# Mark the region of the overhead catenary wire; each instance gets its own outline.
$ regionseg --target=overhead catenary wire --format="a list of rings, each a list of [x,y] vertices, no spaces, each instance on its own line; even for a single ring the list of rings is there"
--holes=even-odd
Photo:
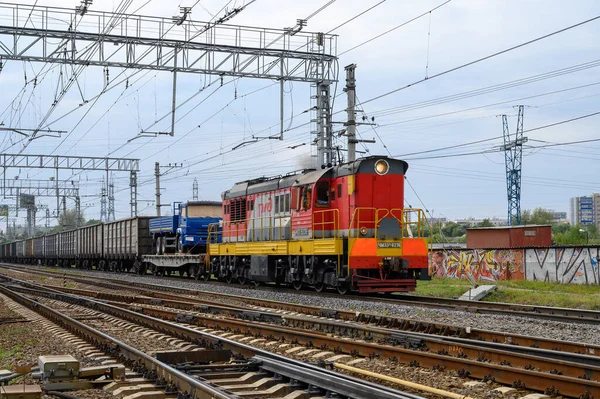
[[[407,159],[412,159],[403,157],[441,151],[449,149],[459,148],[503,138],[503,135],[489,138],[445,147],[434,149],[416,152],[405,154],[395,155],[395,157]],[[600,115],[600,111],[596,112],[548,124],[529,129],[523,131],[523,133],[527,133],[545,129],[564,124],[584,119],[598,115]],[[455,156],[461,156],[461,154],[449,154],[447,155],[443,155],[420,158],[411,158],[414,159],[431,159]],[[502,151],[504,149],[496,149],[494,150],[489,150],[472,153],[467,154],[471,155]],[[594,139],[589,141],[574,142],[568,143],[571,144],[600,141],[600,139]],[[566,145],[565,143],[560,145]]]
[[[556,35],[584,25],[597,20],[600,19],[600,15],[599,15],[561,29],[535,38],[519,44],[471,61],[449,69],[411,83],[368,99],[361,104],[369,103],[390,95],[409,88],[421,83],[431,80],[473,65],[526,46]]]
[[[434,11],[438,9],[451,2],[451,0],[447,0],[441,4],[417,16],[394,27],[361,43],[342,52],[337,56],[341,56],[347,53],[384,36],[423,17],[424,16],[429,15]]]

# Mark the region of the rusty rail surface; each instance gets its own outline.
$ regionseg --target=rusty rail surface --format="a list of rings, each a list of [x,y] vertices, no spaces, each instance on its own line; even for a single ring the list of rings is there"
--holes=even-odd
[[[542,391],[559,392],[562,396],[577,397],[584,395],[600,395],[599,367],[518,353],[502,349],[483,347],[462,342],[445,342],[444,340],[425,337],[415,340],[398,341],[385,344],[332,337],[327,331],[315,332],[251,321],[228,318],[214,318],[210,316],[166,310],[154,305],[132,305],[120,303],[114,304],[102,303],[77,296],[46,291],[35,284],[23,282],[32,288],[18,288],[38,295],[52,297],[86,306],[92,304],[95,309],[162,331],[167,331],[172,335],[187,339],[198,339],[197,334],[222,341],[228,349],[240,344],[193,330],[181,325],[166,322],[162,319],[182,322],[220,330],[296,343],[327,350],[372,358],[377,357],[427,367],[456,369],[460,375],[495,381],[500,383]]]
[[[288,375],[282,370],[281,374],[309,385],[321,388],[326,392],[336,393],[350,398],[363,399],[373,399],[383,397],[397,399],[423,399],[423,398],[325,369],[268,352],[231,340],[195,330],[185,326],[117,307],[110,304],[52,290],[45,289],[39,285],[11,278],[3,275],[3,279],[22,285],[0,286],[0,291],[20,303],[25,304],[51,319],[60,323],[70,330],[97,344],[102,343],[101,348],[113,350],[112,346],[105,345],[107,341],[119,346],[127,360],[143,354],[143,359],[153,361],[156,368],[159,361],[110,337],[60,313],[48,307],[15,292],[24,291],[29,294],[67,302],[83,306],[148,327],[211,349],[226,349],[251,361],[256,356],[286,363],[288,369],[297,371]],[[179,383],[178,374],[171,378],[173,372],[184,375],[189,381],[195,381],[201,388],[203,384],[169,366],[162,364],[165,373],[161,374],[162,378]],[[196,396],[202,398],[231,399],[237,396],[214,396]],[[311,377],[300,378],[296,375],[302,375]],[[185,389],[186,394],[195,390]],[[218,389],[212,389],[219,394]]]
[[[223,306],[222,302],[206,299],[206,297],[223,298],[230,299],[263,309],[267,308],[299,313],[307,315],[352,321],[407,332],[439,335],[441,336],[463,338],[494,343],[502,343],[519,346],[525,348],[541,349],[600,357],[600,346],[561,340],[557,340],[450,325],[359,312],[338,310],[261,299],[243,298],[226,294],[208,292],[184,288],[168,287],[147,283],[130,283],[124,284],[117,280],[106,278],[102,279],[69,275],[68,280],[110,289],[126,289],[132,291],[137,291],[146,298],[126,296],[132,302],[151,304],[161,304],[179,309],[190,310],[196,310],[200,304],[213,310],[232,308],[242,310],[248,309],[233,305]],[[121,301],[126,300],[119,295],[97,292],[94,297],[101,299]],[[62,291],[83,295],[90,295],[90,291],[71,288],[67,289],[61,287]],[[38,275],[55,276],[59,273],[26,269]]]

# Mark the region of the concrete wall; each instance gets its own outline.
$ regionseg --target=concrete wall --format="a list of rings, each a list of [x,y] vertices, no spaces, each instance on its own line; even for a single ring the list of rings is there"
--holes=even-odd
[[[492,282],[509,279],[584,284],[600,284],[600,272],[598,262],[600,255],[600,248],[565,247],[563,248],[503,249],[480,250],[474,249],[440,250],[431,252],[431,275],[435,277],[444,277],[476,280],[482,282]]]

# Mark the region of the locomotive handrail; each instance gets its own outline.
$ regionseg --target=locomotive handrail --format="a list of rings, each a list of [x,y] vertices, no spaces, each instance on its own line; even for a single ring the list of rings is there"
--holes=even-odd
[[[390,209],[369,207],[359,207],[354,210],[350,225],[349,236],[358,237],[357,231],[363,227],[373,229],[373,237],[377,237],[377,233],[381,220],[389,216],[396,218],[402,229],[402,238],[410,238],[409,230],[412,226],[416,226],[416,233],[411,231],[413,237],[424,237],[425,228],[428,223],[423,210],[418,208],[411,208],[407,209],[397,208]],[[363,216],[366,212],[369,216],[365,219],[361,217],[361,212]],[[410,216],[416,213],[416,221]]]
[[[377,230],[379,226],[380,221],[386,217],[390,214],[390,210],[384,208],[366,207],[359,207],[354,210],[352,218],[349,227],[349,236],[352,237],[356,231],[363,227],[373,229],[373,237],[377,237]],[[361,224],[361,211],[363,214],[368,211],[373,212],[373,217],[367,220],[363,219]],[[380,217],[380,212],[381,212],[386,212]]]
[[[416,226],[417,233],[411,231],[414,237],[420,238],[425,236],[425,228],[428,223],[425,213],[422,209],[416,208],[412,208],[406,209],[392,209],[391,212],[393,215],[395,211],[401,212],[402,216],[402,226],[403,238],[410,238],[410,234],[406,234],[411,226]],[[411,216],[416,213],[416,221],[413,221]]]
[[[285,234],[286,226],[281,223],[277,224],[276,221],[286,218],[290,218],[290,224],[291,226],[292,215],[279,216],[271,215],[261,217],[246,219],[238,221],[222,221],[223,227],[221,234],[224,236],[228,235],[230,239],[235,233],[236,241],[229,242],[237,242],[241,232],[245,236],[250,235],[250,242],[267,241],[281,241],[286,239]],[[210,243],[214,244],[218,242],[212,241],[212,235],[214,228],[212,225],[219,225],[216,223],[209,226],[209,235],[211,239]],[[277,233],[276,229],[280,230]],[[265,237],[265,231],[267,233]],[[244,240],[247,241],[246,237]]]
[[[312,219],[312,238],[315,239],[319,238],[324,239],[326,231],[331,231],[333,236],[332,238],[339,238],[340,231],[339,230],[339,209],[327,209],[325,210],[317,211],[313,212]],[[316,230],[316,226],[321,226],[321,237],[316,237],[315,234]],[[317,214],[321,215],[321,222],[315,222],[315,217]],[[326,220],[326,215],[331,214],[333,220]],[[327,230],[325,226],[329,226],[332,225],[332,230]]]

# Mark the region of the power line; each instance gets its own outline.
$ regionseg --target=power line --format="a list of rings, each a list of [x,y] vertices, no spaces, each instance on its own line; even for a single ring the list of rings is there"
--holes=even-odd
[[[406,89],[421,83],[447,74],[487,60],[514,50],[567,31],[594,21],[600,19],[600,15],[581,22],[536,38],[511,47],[458,66],[433,75],[398,88],[369,99],[361,104],[365,104],[379,99]]]
[[[499,136],[490,138],[446,147],[399,155],[393,157],[402,158],[406,156],[423,154],[467,146],[480,143],[494,140],[502,138],[504,136]],[[598,115],[600,114],[600,111],[565,120],[529,129],[522,132],[527,133],[544,129],[583,119]],[[503,151],[502,149],[493,149],[489,150],[468,153],[456,154],[447,154],[429,157],[409,158],[404,159],[432,159],[471,155],[475,155]],[[567,145],[599,141],[600,139],[594,139],[590,140],[585,140],[578,142],[560,143],[543,146],[546,147],[561,145]],[[533,148],[543,148],[541,147],[530,147]]]
[[[385,35],[406,25],[412,22],[421,18],[426,15],[430,14],[434,11],[449,3],[452,0],[448,0],[443,3],[409,20],[386,31],[378,35],[359,44],[351,48],[340,53],[338,56],[341,56],[353,50],[371,42]]]
[[[342,27],[358,18],[377,7],[378,6],[384,3],[387,0],[381,0],[380,2],[370,7],[362,12],[351,18],[333,28],[326,33],[328,34]]]
[[[369,112],[371,116],[385,116],[397,113],[411,111],[458,100],[469,98],[530,84],[557,77],[598,67],[600,66],[600,59],[591,61],[530,76],[502,83],[463,92],[435,98],[401,106]],[[596,82],[588,85],[577,86],[577,88],[600,84],[600,82]]]

